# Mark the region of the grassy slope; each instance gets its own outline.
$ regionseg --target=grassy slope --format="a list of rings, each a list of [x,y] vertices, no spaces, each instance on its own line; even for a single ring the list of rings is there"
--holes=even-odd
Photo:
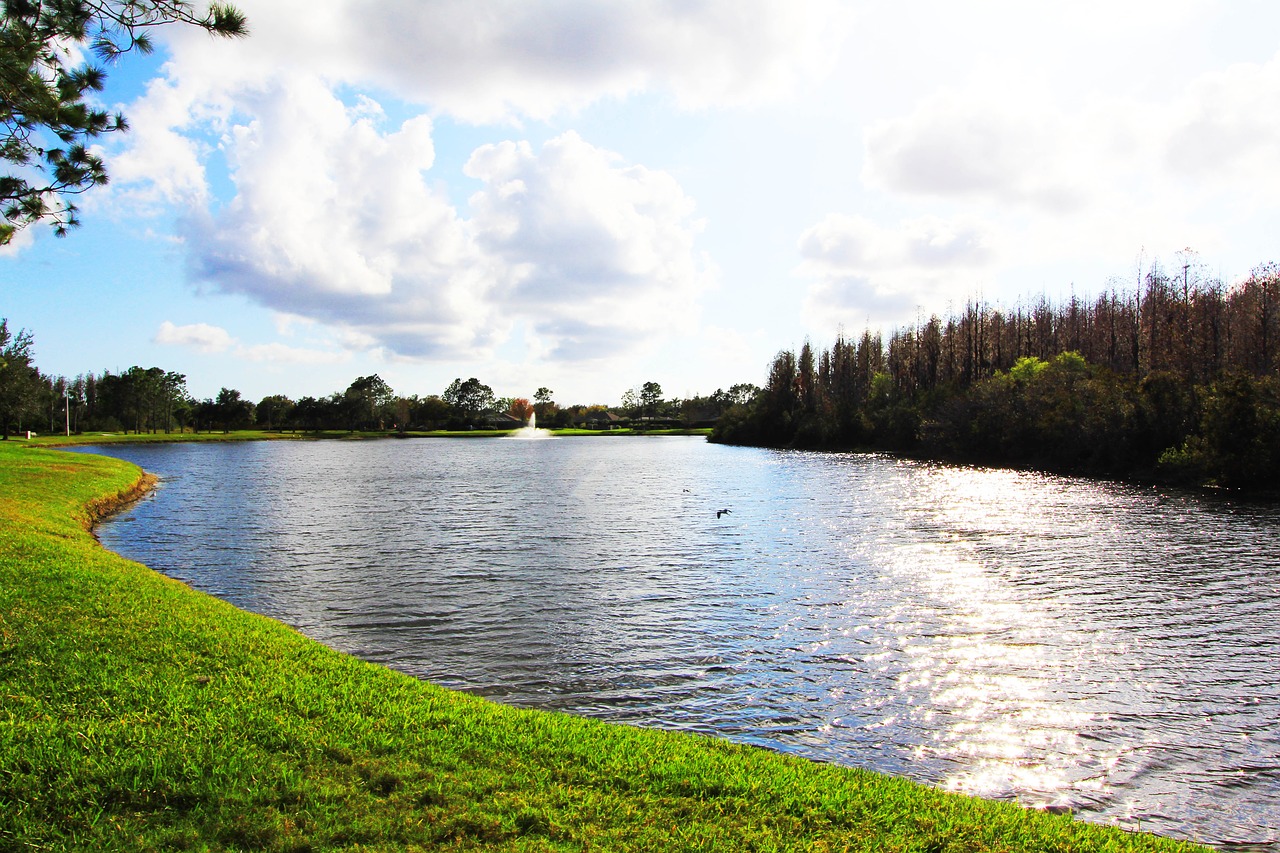
[[[300,851],[333,849],[724,850],[1183,850],[1188,846],[959,796],[866,772],[816,764],[714,740],[610,725],[559,715],[511,709],[442,689],[326,649],[271,620],[243,612],[105,551],[84,530],[86,503],[130,488],[140,470],[115,460],[0,443],[0,849],[256,849]]]

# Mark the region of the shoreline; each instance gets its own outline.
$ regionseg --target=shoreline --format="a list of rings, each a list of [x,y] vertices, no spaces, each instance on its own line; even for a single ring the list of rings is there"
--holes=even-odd
[[[0,482],[11,495],[0,499],[0,734],[0,777],[7,781],[0,798],[23,807],[0,809],[0,837],[17,846],[301,849],[452,847],[511,849],[680,849],[1197,850],[1194,845],[955,794],[860,769],[825,765],[719,740],[515,709],[437,687],[328,649],[276,621],[243,611],[103,549],[81,522],[146,493],[154,481],[126,462],[87,454],[0,452]]]

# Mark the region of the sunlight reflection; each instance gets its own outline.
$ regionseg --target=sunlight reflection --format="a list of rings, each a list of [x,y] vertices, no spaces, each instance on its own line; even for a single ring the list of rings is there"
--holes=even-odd
[[[1046,610],[1053,602],[1020,598],[1001,569],[1000,553],[1012,532],[1040,530],[1046,525],[1046,510],[1025,493],[1029,477],[1015,472],[976,472],[941,468],[929,479],[930,499],[911,502],[916,514],[904,520],[911,531],[929,533],[925,541],[894,549],[889,564],[894,576],[937,605],[933,636],[898,636],[898,654],[907,667],[897,677],[898,690],[930,733],[918,754],[952,767],[941,782],[948,789],[989,797],[1017,798],[1032,806],[1070,807],[1103,785],[1108,756],[1091,756],[1079,735],[1094,720],[1090,713],[1072,711],[1052,694],[1059,671],[1079,663],[1054,658],[1053,646],[1043,640],[1054,624]],[[1079,774],[1082,766],[1101,771],[1092,778]],[[1044,496],[1043,485],[1038,483],[1034,493]],[[1059,529],[1055,535],[1070,536],[1071,531]]]

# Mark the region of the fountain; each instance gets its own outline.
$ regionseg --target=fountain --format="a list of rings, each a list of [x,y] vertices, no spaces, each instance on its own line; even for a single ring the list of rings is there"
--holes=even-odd
[[[536,412],[531,412],[527,426],[515,430],[506,436],[508,438],[528,440],[533,439],[545,439],[555,437],[550,430],[537,428],[536,423]]]

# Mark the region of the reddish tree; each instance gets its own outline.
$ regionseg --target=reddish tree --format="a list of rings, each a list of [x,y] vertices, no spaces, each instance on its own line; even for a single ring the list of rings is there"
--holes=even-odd
[[[508,412],[512,416],[523,420],[527,420],[534,411],[533,406],[527,398],[514,398],[511,403]]]

